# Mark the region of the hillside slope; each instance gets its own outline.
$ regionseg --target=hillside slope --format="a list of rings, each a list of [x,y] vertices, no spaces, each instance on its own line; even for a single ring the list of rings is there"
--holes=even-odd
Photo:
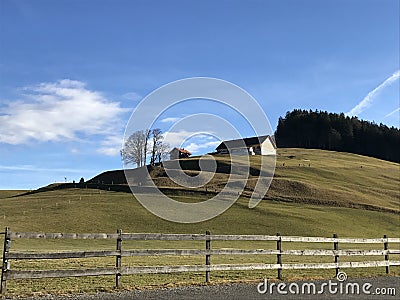
[[[201,233],[209,230],[215,234],[269,234],[273,235],[279,232],[284,235],[321,236],[331,237],[334,232],[343,237],[381,237],[386,234],[392,237],[398,236],[399,224],[399,215],[389,212],[373,211],[341,207],[333,207],[300,203],[294,203],[262,201],[255,209],[248,209],[248,199],[241,198],[230,208],[218,217],[208,221],[191,224],[183,224],[166,221],[152,214],[139,204],[131,194],[120,192],[105,191],[93,189],[65,189],[54,191],[48,191],[35,194],[0,199],[0,228],[10,227],[14,231],[41,232],[113,232],[120,227],[125,232]],[[28,242],[31,248],[35,245],[41,249],[43,241],[37,240]],[[177,196],[177,200],[182,201],[188,200],[186,196]],[[72,241],[67,243],[73,250],[77,243]],[[197,199],[204,200],[208,199],[203,195],[199,195]]]
[[[293,149],[279,150],[275,175],[271,188],[262,202],[253,209],[248,209],[248,197],[242,197],[229,209],[221,215],[209,221],[192,224],[179,224],[163,220],[153,215],[140,205],[130,193],[109,191],[113,187],[120,187],[125,185],[98,184],[94,183],[88,184],[92,188],[75,188],[70,184],[61,189],[62,185],[53,185],[54,190],[47,190],[33,194],[15,195],[6,191],[0,193],[0,227],[10,226],[13,231],[112,232],[121,227],[125,232],[172,232],[201,233],[208,229],[215,233],[250,234],[274,234],[278,232],[289,235],[331,236],[334,232],[342,236],[379,237],[385,234],[397,237],[399,228],[399,164],[351,154],[317,150]],[[229,168],[227,157],[217,157],[218,163],[217,173],[207,185],[207,193],[204,187],[190,190],[176,187],[165,177],[161,167],[152,171],[153,179],[179,201],[204,201],[217,192],[226,179]],[[257,179],[257,161],[260,157],[252,157],[252,173],[244,196],[250,194],[252,182]],[[199,158],[192,158],[182,162],[188,173],[195,174]],[[122,171],[106,172],[107,177],[111,174]],[[97,179],[107,179],[99,175]],[[96,189],[97,186],[106,190]]]
[[[268,197],[280,199],[292,199],[296,201],[309,201],[313,203],[318,203],[342,206],[368,208],[380,208],[400,212],[400,164],[354,154],[330,151],[303,149],[281,149],[279,153],[275,175]]]
[[[76,184],[53,184],[35,193],[0,191],[0,228],[10,227],[12,232],[76,232],[80,233],[97,232],[113,233],[120,228],[123,232],[188,233],[204,233],[207,229],[213,234],[254,234],[331,237],[334,233],[341,237],[380,238],[384,236],[398,237],[400,222],[398,210],[399,196],[399,165],[355,155],[316,150],[285,149],[279,151],[275,178],[265,200],[252,209],[248,208],[248,198],[259,172],[259,157],[252,157],[251,173],[246,191],[228,210],[213,219],[193,224],[174,223],[157,217],[144,208],[130,193],[112,191],[107,189],[128,189],[128,185],[101,183],[101,180],[115,180],[115,173],[123,178],[123,171],[112,171],[99,175],[92,183]],[[61,290],[68,292],[96,291],[105,287],[112,289],[114,282],[112,277],[88,277],[76,279],[47,279],[27,281],[9,281],[8,292],[16,294],[36,292],[57,293]],[[151,171],[153,178],[161,188],[179,201],[204,201],[220,190],[230,172],[230,164],[226,157],[216,157],[218,165],[216,174],[206,186],[198,189],[183,189],[175,186],[166,177],[163,168],[157,168]],[[13,251],[32,252],[115,250],[115,240],[13,239],[12,244]],[[168,287],[172,282],[180,284],[204,284],[204,273],[175,273],[171,274],[123,276],[123,287]],[[12,268],[52,269],[113,267],[116,259],[111,257],[102,259],[92,258],[34,262],[26,260],[12,262]],[[204,257],[182,256],[140,256],[136,258],[123,257],[124,266],[183,264],[204,264]],[[123,241],[124,249],[148,248],[157,249],[170,248],[189,249],[204,249],[204,242],[195,241],[191,242],[173,241],[163,242],[146,240],[142,241]],[[212,272],[212,282],[252,280],[275,277],[277,272],[276,271]],[[253,263],[272,263],[276,261],[275,256],[253,255],[230,256],[216,255],[212,257],[212,264]],[[265,241],[212,241],[212,249],[224,248],[257,249],[276,249],[276,243]],[[296,270],[284,272],[285,279],[333,278],[334,270],[319,270]],[[385,267],[374,268],[344,269],[350,278],[358,276],[385,276]],[[297,257],[285,256],[284,263],[289,263],[332,262],[334,257],[301,256]],[[196,175],[198,171],[198,157],[181,161],[188,174]],[[332,249],[332,243],[315,243],[304,246],[313,249]],[[370,245],[353,245],[341,243],[339,249],[370,249]],[[352,257],[351,261],[384,259],[370,256]],[[283,243],[283,249],[299,249],[299,243]],[[131,172],[143,181],[143,168]],[[399,276],[399,267],[391,266],[390,271],[393,276]],[[389,249],[398,249],[399,243],[392,243]],[[390,260],[398,260],[398,256],[391,253]],[[340,261],[351,260],[341,255]]]
[[[264,199],[270,200],[356,208],[396,212],[400,212],[400,164],[359,155],[324,150],[287,148],[278,150],[275,173],[271,186]],[[210,181],[202,187],[189,189],[179,186],[168,177],[163,167],[157,167],[150,170],[151,180],[163,191],[170,194],[186,194],[207,193],[211,195],[220,192],[229,178],[230,166],[229,156],[215,156],[217,163],[216,172]],[[100,189],[102,184],[108,189],[113,189],[113,184],[127,184],[122,170],[104,172],[90,180],[92,184],[97,183]],[[248,197],[252,194],[254,186],[260,175],[260,156],[250,156],[251,166],[247,184],[242,196]],[[199,156],[180,161],[181,165],[187,175],[194,176],[199,175]],[[146,186],[146,173],[144,168],[129,171],[134,185]]]

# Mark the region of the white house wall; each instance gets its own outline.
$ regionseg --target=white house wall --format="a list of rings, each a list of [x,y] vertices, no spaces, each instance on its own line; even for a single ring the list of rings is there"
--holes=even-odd
[[[276,155],[276,150],[271,141],[268,137],[262,144],[261,147],[261,154],[264,155]]]

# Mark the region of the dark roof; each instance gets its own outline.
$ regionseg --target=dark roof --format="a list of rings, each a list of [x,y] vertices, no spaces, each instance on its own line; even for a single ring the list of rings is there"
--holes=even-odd
[[[261,144],[268,138],[270,139],[274,147],[276,148],[274,138],[268,135],[264,135],[264,136],[255,137],[251,137],[242,139],[238,139],[226,141],[223,141],[216,149],[216,150],[220,150],[230,148],[237,148],[243,146],[243,141],[247,148],[256,145]]]
[[[177,147],[173,148],[170,152],[170,153],[175,150],[177,150],[181,153],[185,153],[186,154],[191,155],[191,152],[183,148],[175,148]]]

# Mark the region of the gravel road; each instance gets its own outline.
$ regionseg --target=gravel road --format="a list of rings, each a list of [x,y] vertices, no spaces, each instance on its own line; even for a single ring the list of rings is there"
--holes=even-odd
[[[122,291],[111,293],[104,293],[61,296],[54,296],[50,295],[33,298],[24,298],[27,300],[107,300],[136,299],[143,299],[147,300],[154,299],[164,299],[168,300],[177,299],[195,299],[204,300],[219,299],[223,300],[234,299],[318,299],[360,299],[400,299],[400,277],[380,277],[376,278],[363,278],[353,279],[349,278],[343,282],[343,293],[340,292],[340,281],[332,280],[331,290],[337,289],[337,294],[329,293],[329,280],[304,282],[305,281],[291,282],[285,282],[286,286],[280,289],[287,292],[287,294],[279,294],[275,285],[272,292],[260,293],[258,291],[258,284],[251,284],[241,283],[217,285],[199,286],[193,286],[170,288],[166,288],[151,290]],[[325,283],[324,293],[314,295],[310,295],[307,287],[310,283],[316,286],[316,292],[320,291]],[[360,294],[353,293],[350,284],[354,287],[359,285],[360,289]],[[290,293],[299,287],[300,293],[296,294]],[[363,293],[363,286],[366,291],[371,294]],[[259,287],[260,290],[264,289],[264,284]],[[346,293],[346,285],[348,285],[348,293]],[[303,293],[301,293],[303,285],[305,289]],[[266,285],[271,288],[269,281]],[[288,288],[291,284],[291,290]]]

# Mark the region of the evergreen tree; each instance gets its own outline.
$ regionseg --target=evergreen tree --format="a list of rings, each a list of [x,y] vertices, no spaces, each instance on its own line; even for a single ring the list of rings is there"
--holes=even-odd
[[[383,124],[378,125],[373,122],[360,120],[356,117],[345,116],[344,113],[339,114],[322,111],[311,111],[296,109],[290,112],[287,112],[284,118],[280,117],[275,135],[277,146],[283,148],[288,147],[311,148],[349,152],[378,158],[396,162],[400,162],[400,130],[394,127],[390,128]]]

